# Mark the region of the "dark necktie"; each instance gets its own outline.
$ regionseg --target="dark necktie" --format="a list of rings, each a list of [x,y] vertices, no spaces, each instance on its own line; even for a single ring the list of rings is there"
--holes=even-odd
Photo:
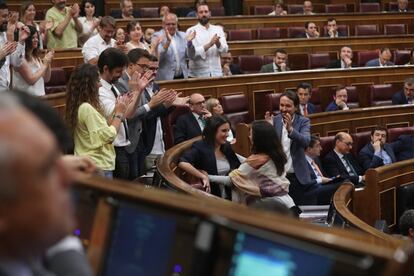
[[[130,139],[129,138],[128,132],[128,128],[126,124],[125,120],[126,119],[122,120],[122,124],[124,128],[125,132],[126,140]],[[118,94],[114,86],[112,84],[111,88],[111,92],[112,91],[116,99],[118,96]]]
[[[358,176],[358,175],[354,167],[353,167],[351,162],[350,161],[348,156],[346,155],[343,156],[343,157],[346,162],[348,165],[351,171],[352,175],[350,174],[352,176]]]

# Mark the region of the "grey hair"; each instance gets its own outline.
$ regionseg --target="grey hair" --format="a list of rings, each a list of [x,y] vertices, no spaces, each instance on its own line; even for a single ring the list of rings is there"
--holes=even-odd
[[[175,17],[175,20],[178,24],[178,16],[174,13],[169,13],[165,15],[162,17],[162,21],[164,24],[167,16],[171,16]]]

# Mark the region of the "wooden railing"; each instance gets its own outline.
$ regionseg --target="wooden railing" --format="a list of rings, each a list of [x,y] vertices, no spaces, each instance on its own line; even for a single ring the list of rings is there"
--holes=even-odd
[[[354,214],[353,205],[354,200],[355,202],[354,193],[354,185],[349,182],[343,184],[338,188],[333,197],[333,203],[335,211],[344,220],[349,227],[360,230],[361,231],[377,238],[383,240],[384,244],[391,246],[397,246],[404,244],[406,241],[394,238],[393,237],[378,230],[365,222],[358,217]]]
[[[385,220],[391,229],[395,229],[398,222],[397,211],[397,189],[402,186],[414,183],[414,159],[411,159],[372,169],[367,170],[365,174],[365,187],[362,189],[355,192],[353,206],[355,214],[362,220],[372,226],[376,220]]]

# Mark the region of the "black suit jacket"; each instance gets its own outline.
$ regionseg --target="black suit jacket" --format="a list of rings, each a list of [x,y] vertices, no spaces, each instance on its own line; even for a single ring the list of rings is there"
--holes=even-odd
[[[350,181],[356,185],[358,185],[359,181],[359,176],[363,174],[363,170],[358,163],[353,157],[351,153],[346,155],[350,163],[355,170],[358,175],[356,176],[350,176],[348,172],[342,162],[338,156],[334,151],[335,150],[331,150],[325,157],[323,160],[323,166],[325,171],[329,178],[330,177],[334,177],[339,175],[341,177],[345,179],[349,179]]]
[[[188,112],[178,117],[176,122],[174,126],[173,125],[174,137],[174,144],[178,144],[185,141],[200,135],[202,134],[202,131],[197,121],[192,112]]]
[[[375,155],[374,154],[374,149],[372,145],[372,143],[369,143],[360,150],[358,158],[360,163],[364,170],[366,170],[370,168],[376,168],[384,165],[383,160],[379,157]],[[393,148],[391,144],[385,144],[383,150],[390,156],[392,163],[396,162],[396,160]]]
[[[397,161],[401,161],[414,158],[414,135],[401,135],[396,141],[391,144],[393,148],[396,158]]]
[[[240,68],[237,64],[231,64],[229,65],[230,69],[230,70],[232,74],[232,75],[236,75],[243,74],[243,73]]]
[[[111,16],[116,19],[122,19],[122,11],[118,9],[116,10],[112,10],[110,14],[110,16]],[[140,14],[138,10],[134,10],[133,13],[133,17],[136,18],[140,18]]]
[[[393,105],[404,104],[408,104],[408,101],[405,95],[403,90],[400,90],[392,96],[392,103]]]

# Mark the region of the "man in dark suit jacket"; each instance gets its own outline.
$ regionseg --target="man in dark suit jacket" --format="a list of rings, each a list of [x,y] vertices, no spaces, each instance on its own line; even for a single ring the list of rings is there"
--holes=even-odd
[[[201,135],[205,125],[205,119],[212,114],[206,109],[204,96],[197,93],[195,93],[190,96],[189,105],[191,112],[182,115],[178,117],[176,123],[173,127],[174,133],[174,144],[178,144],[185,141],[195,137]]]
[[[340,37],[344,37],[348,36],[348,34],[340,32],[338,29],[337,23],[335,18],[328,18],[327,23],[327,31],[324,35],[324,37],[335,38]]]
[[[414,101],[414,77],[410,77],[405,80],[403,89],[394,94],[392,98],[392,103],[393,105],[402,104],[406,104],[413,103]]]
[[[303,192],[305,197],[315,198],[317,203],[321,205],[326,205],[330,204],[331,199],[333,195],[339,186],[343,181],[343,179],[338,177],[333,178],[327,177],[320,162],[319,158],[322,148],[320,142],[320,138],[316,136],[312,136],[309,145],[305,151],[305,156],[310,173],[311,181]]]
[[[280,105],[279,103],[280,114],[274,117],[272,121],[275,127],[277,134],[280,139],[285,152],[287,153],[288,161],[286,168],[287,177],[291,183],[289,193],[297,205],[304,204],[313,204],[313,202],[303,198],[302,187],[308,185],[311,181],[305,157],[305,149],[308,145],[310,141],[310,122],[308,118],[302,116],[298,113],[299,105],[299,99],[296,92],[290,90],[283,93],[280,98]],[[267,112],[266,117],[269,118],[269,113]]]
[[[274,62],[270,64],[263,65],[261,68],[260,73],[265,73],[282,72],[291,70],[287,67],[286,61],[287,63],[287,52],[283,49],[279,48],[275,50]]]
[[[382,48],[379,55],[379,58],[373,59],[369,61],[365,64],[365,67],[382,67],[393,66],[394,64],[394,63],[390,61],[392,56],[391,52],[389,48]]]
[[[366,170],[370,168],[374,168],[396,162],[396,160],[393,148],[391,144],[386,144],[387,134],[387,129],[380,126],[376,126],[371,132],[371,141],[359,151],[359,158],[360,163],[364,170]]]
[[[328,69],[339,68],[350,68],[355,67],[353,63],[352,62],[353,54],[352,49],[348,46],[342,46],[340,50],[340,59],[337,59],[330,62],[327,67]]]
[[[305,31],[304,33],[300,33],[296,38],[309,38],[307,39],[319,38],[320,35],[318,31],[317,30],[316,24],[312,22],[305,22]]]
[[[396,158],[397,161],[401,161],[414,158],[414,135],[401,135],[396,141],[392,143],[392,145]]]
[[[311,93],[312,87],[309,83],[303,82],[297,86],[296,91],[297,94],[299,98],[300,104],[299,108],[300,114],[306,117],[311,114],[316,113],[316,107],[310,102],[309,101],[311,97]]]
[[[347,91],[345,86],[339,86],[337,87],[336,87],[334,96],[333,97],[334,100],[328,105],[325,111],[332,111],[345,110],[349,110],[349,108],[347,104],[348,96]]]
[[[135,18],[139,18],[140,16],[139,12],[138,10],[134,10],[133,4],[131,0],[121,0],[120,5],[120,10],[115,10],[111,12],[111,16],[114,18],[119,19],[129,19],[131,20]]]
[[[335,177],[339,176],[345,179],[349,179],[355,185],[361,185],[365,179],[365,177],[363,174],[363,170],[358,163],[353,157],[350,151],[352,147],[353,141],[352,137],[348,133],[340,132],[336,134],[334,142],[335,146],[333,150],[328,153],[323,160],[323,164],[325,171],[329,177]]]
[[[221,65],[223,70],[223,76],[227,76],[243,74],[243,73],[238,65],[232,63],[233,61],[232,57],[231,52],[224,52],[220,54]]]

